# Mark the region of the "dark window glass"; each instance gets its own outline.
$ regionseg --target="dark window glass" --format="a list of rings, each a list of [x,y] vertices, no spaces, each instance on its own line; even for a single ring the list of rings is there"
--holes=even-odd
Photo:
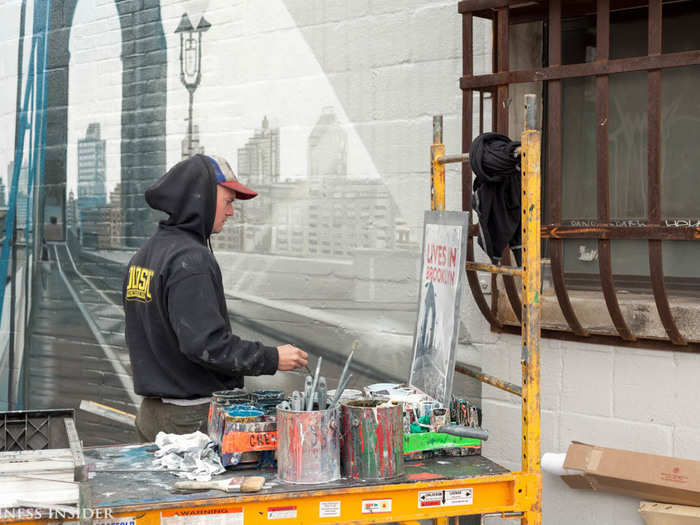
[[[700,104],[696,93],[700,90],[700,66],[666,69],[662,75],[662,216],[668,225],[694,225],[700,222],[700,186],[697,182],[700,163],[700,148],[696,145],[700,132]],[[610,214],[612,222],[622,225],[645,224],[647,216],[647,115],[648,96],[646,71],[610,75],[609,136]],[[596,151],[595,78],[563,80],[562,129],[562,216],[565,221],[583,224],[596,219]],[[663,18],[663,53],[669,53],[700,49],[700,1],[664,5]],[[647,55],[647,8],[617,12],[611,16],[611,59]],[[596,60],[595,16],[588,16],[563,21],[563,63],[570,64]],[[647,241],[612,242],[613,270],[616,275],[640,276],[639,282],[649,282]],[[664,242],[664,271],[672,284],[676,278],[700,278],[695,256],[700,249],[697,242]],[[571,240],[564,243],[565,270],[573,274],[598,274],[596,241]]]

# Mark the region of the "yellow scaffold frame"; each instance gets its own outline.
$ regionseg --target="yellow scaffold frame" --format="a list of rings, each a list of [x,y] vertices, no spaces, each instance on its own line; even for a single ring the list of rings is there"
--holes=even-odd
[[[542,487],[540,461],[540,388],[541,270],[540,240],[541,178],[540,168],[541,150],[541,133],[537,128],[537,99],[535,95],[525,95],[525,128],[521,136],[522,236],[522,268],[508,267],[472,262],[467,262],[466,270],[520,276],[522,283],[522,352],[521,356],[522,374],[522,472],[512,473],[516,478],[525,480],[528,496],[522,505],[514,504],[508,512],[509,516],[520,517],[522,525],[539,525],[542,521]],[[442,138],[442,117],[435,117],[433,125],[433,144],[431,148],[431,210],[445,210],[445,164],[468,162],[468,154],[446,156]],[[513,393],[506,382],[481,374],[476,374],[461,366],[460,371],[473,376],[484,382]],[[472,191],[468,186],[461,191]]]

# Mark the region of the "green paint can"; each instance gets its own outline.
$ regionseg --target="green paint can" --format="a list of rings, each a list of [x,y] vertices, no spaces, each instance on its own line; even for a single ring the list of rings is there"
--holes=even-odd
[[[354,479],[377,480],[394,478],[405,474],[403,447],[403,407],[399,404],[377,399],[349,400],[342,404],[341,468],[344,476]]]

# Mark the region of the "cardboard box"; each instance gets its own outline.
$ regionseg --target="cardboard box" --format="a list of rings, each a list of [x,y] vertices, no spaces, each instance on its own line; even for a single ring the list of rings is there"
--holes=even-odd
[[[640,453],[623,450],[600,447],[572,441],[567,453],[563,468],[583,471],[583,475],[561,476],[571,488],[585,488],[616,493],[664,503],[675,503],[683,505],[700,505],[700,462],[691,460]]]
[[[694,507],[644,501],[640,503],[639,512],[647,525],[700,525],[700,507]]]

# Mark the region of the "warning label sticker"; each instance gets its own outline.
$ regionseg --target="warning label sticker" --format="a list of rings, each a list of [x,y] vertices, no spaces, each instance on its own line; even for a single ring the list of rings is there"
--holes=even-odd
[[[392,499],[382,499],[380,500],[362,500],[362,513],[374,514],[375,513],[387,513],[391,512],[392,508]]]
[[[418,494],[418,508],[437,507],[452,506],[469,505],[473,504],[473,488],[461,488],[459,489],[449,489],[443,490],[421,491]]]
[[[297,506],[285,506],[283,507],[269,507],[267,510],[267,516],[269,520],[282,519],[289,519],[297,517]]]
[[[319,504],[319,516],[323,518],[326,517],[340,517],[341,513],[341,501],[321,501]]]
[[[244,525],[244,515],[242,507],[224,507],[222,508],[177,510],[161,512],[161,525]]]
[[[435,490],[433,491],[423,491],[419,492],[418,503],[419,508],[429,507],[436,506],[442,506],[444,497],[444,490]]]

